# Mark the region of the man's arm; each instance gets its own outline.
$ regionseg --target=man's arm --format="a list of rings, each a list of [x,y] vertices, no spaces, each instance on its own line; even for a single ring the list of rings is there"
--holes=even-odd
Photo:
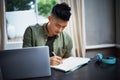
[[[65,56],[64,54],[63,58],[67,58],[73,55],[72,54],[71,52],[73,47],[73,43],[71,37],[66,33],[64,33],[64,38],[65,36],[64,40],[65,38],[64,43],[64,47],[66,51]]]
[[[32,47],[32,31],[30,27],[28,27],[25,31],[23,38],[23,47]]]

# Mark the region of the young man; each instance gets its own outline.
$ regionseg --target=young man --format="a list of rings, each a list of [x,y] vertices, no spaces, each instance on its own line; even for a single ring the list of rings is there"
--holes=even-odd
[[[69,19],[71,15],[71,9],[66,3],[62,3],[60,4],[56,4],[53,8],[50,16],[48,16],[48,21],[49,19],[48,23],[46,23],[42,25],[37,24],[33,26],[29,26],[26,30],[24,34],[23,41],[23,47],[41,46],[47,45],[48,47],[49,45],[50,60],[50,64],[53,65],[57,65],[61,63],[62,63],[62,59],[71,56],[71,51],[73,46],[71,38],[67,33],[63,31],[67,26]]]

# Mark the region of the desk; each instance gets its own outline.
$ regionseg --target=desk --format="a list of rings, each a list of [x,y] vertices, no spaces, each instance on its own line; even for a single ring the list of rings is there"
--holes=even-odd
[[[120,80],[120,60],[117,60],[117,63],[115,65],[105,66],[104,67],[99,65],[94,62],[96,61],[92,61],[90,62],[86,65],[72,72],[65,73],[63,72],[52,69],[51,68],[52,74],[50,77],[37,78],[29,79],[22,79],[25,80]]]
[[[120,60],[117,60],[117,63],[115,65],[103,66],[96,64],[95,61],[92,61],[90,62],[86,65],[72,72],[70,72],[66,73],[62,72],[52,69],[52,76],[43,78],[29,79],[30,80],[120,80]]]

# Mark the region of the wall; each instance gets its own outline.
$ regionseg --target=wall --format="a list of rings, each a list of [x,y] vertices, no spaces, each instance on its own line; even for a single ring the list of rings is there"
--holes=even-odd
[[[88,49],[87,52],[86,56],[88,57],[92,57],[96,54],[102,51],[102,53],[110,55],[111,55],[115,54],[110,52],[112,51],[112,52],[116,50],[114,47],[115,47],[116,39],[116,25],[115,18],[116,20],[115,13],[115,1],[113,0],[84,0],[85,6],[85,20],[86,36],[86,45],[89,46],[97,46],[95,45],[101,46],[101,47],[96,49],[97,48],[93,49]],[[103,45],[105,46],[103,49],[102,46]],[[114,45],[112,46],[109,45]]]
[[[118,52],[118,56],[120,57],[120,0],[116,0],[116,40]]]

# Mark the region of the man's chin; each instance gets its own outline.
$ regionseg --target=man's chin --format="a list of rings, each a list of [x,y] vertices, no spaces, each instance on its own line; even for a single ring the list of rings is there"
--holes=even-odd
[[[57,34],[53,35],[55,36],[59,35]]]
[[[59,34],[52,34],[54,35],[50,35],[53,36],[57,36]]]
[[[56,36],[61,33],[57,32],[56,33],[52,35]]]
[[[55,35],[61,34],[59,33],[61,32],[56,32],[56,34]]]

